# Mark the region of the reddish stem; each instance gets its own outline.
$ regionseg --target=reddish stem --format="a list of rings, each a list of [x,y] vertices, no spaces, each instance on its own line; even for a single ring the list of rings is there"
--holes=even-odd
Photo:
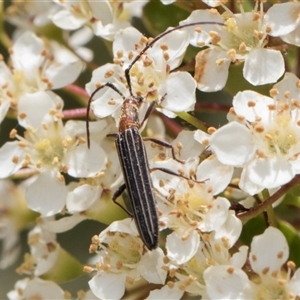
[[[87,113],[87,109],[85,108],[78,108],[76,109],[64,110],[63,113],[65,119],[78,118],[85,117]]]
[[[300,183],[300,176],[296,175],[291,181],[284,185],[276,192],[271,196],[263,202],[256,206],[251,208],[246,212],[244,213],[238,214],[238,218],[244,223],[249,220],[255,217],[259,214],[265,211],[274,203],[281,197],[285,195],[289,189]]]
[[[195,106],[195,111],[204,111],[202,110],[211,111],[215,111],[228,113],[229,109],[233,106],[230,105],[214,103],[211,103],[197,102]]]
[[[75,94],[77,94],[85,98],[89,98],[89,96],[85,89],[83,89],[83,88],[76,85],[70,84],[65,87],[65,89]]]
[[[162,119],[168,130],[173,134],[177,136],[182,130],[182,126],[175,122],[174,119],[171,119],[162,114],[160,116]]]

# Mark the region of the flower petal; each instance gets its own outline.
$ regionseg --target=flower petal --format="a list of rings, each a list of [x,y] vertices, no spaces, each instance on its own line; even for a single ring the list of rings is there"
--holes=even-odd
[[[36,277],[31,280],[28,283],[24,292],[24,297],[27,299],[35,299],[33,298],[42,299],[63,299],[64,297],[64,292],[57,284],[52,281],[47,281]]]
[[[231,248],[236,242],[240,236],[242,229],[242,222],[235,216],[235,212],[231,210],[227,213],[227,218],[220,228],[216,229],[215,234],[215,238],[217,239],[221,239],[225,236],[229,244]]]
[[[289,281],[288,286],[288,290],[294,294],[295,295],[299,295],[300,293],[300,284],[299,286],[300,278],[300,269],[298,268],[293,275],[292,279]]]
[[[204,280],[206,284],[206,290],[211,300],[212,299],[220,299],[243,300],[254,299],[254,295],[249,297],[243,293],[244,288],[250,290],[249,281],[247,276],[241,269],[231,266],[221,265],[219,266],[213,266],[206,269],[203,274]]]
[[[204,24],[200,25],[196,25],[197,28],[201,27],[201,31],[197,30],[192,26],[184,29],[189,33],[190,37],[190,42],[193,46],[198,47],[201,45],[206,45],[210,43],[212,39],[209,33],[211,31],[218,31],[219,26],[210,24]],[[203,21],[203,23],[208,22],[216,22],[223,23],[224,21],[221,15],[214,10],[206,9],[207,10],[202,9],[198,9],[193,11],[189,17],[185,20],[180,22],[179,25],[190,24],[196,22]]]
[[[116,300],[121,299],[125,292],[125,283],[126,273],[114,274],[112,273],[98,272],[98,274],[93,277],[89,282],[89,286],[92,291],[94,295],[101,299],[105,300],[112,299]]]
[[[213,189],[212,194],[216,195],[222,192],[228,185],[231,181],[234,169],[232,166],[225,165],[220,162],[215,155],[213,155],[203,161],[197,168],[196,175],[198,181],[202,181],[209,179],[209,183],[210,183]]]
[[[217,130],[211,137],[210,141],[210,145],[215,152],[219,161],[224,164],[238,167],[243,165],[249,161],[254,157],[256,148],[251,133],[245,126],[240,124],[236,122],[232,122]]]
[[[84,63],[68,50],[57,45],[53,44],[55,55],[55,64],[51,64],[46,70],[45,68],[44,76],[48,79],[52,86],[52,89],[56,89],[64,87],[69,84],[73,83],[78,77],[84,67]]]
[[[274,4],[267,12],[265,16],[265,22],[271,29],[270,36],[279,36],[287,34],[293,31],[300,22],[299,13],[300,15],[300,4],[296,2],[290,2],[286,3]]]
[[[298,25],[295,30],[290,33],[286,35],[281,36],[281,38],[284,42],[300,47],[300,26]]]
[[[257,159],[250,163],[248,167],[248,172],[249,177],[252,182],[261,186],[268,189],[278,187],[290,181],[295,175],[295,171],[290,163],[283,158],[277,157],[276,158],[266,159]]]
[[[289,250],[287,242],[283,234],[276,228],[272,227],[268,227],[263,234],[254,237],[251,244],[251,249],[249,257],[253,271],[259,274],[267,275],[267,272],[270,276],[273,272],[280,271],[282,266],[288,258],[289,254]],[[265,250],[268,249],[268,251]]]
[[[270,113],[268,106],[275,103],[272,98],[264,96],[254,91],[246,90],[247,91],[238,92],[236,96],[233,99],[233,104],[234,110],[237,115],[244,116],[247,120],[251,122],[255,122],[258,116],[263,121],[269,121]],[[251,102],[251,105],[248,103]]]
[[[276,99],[280,100],[285,99],[289,99],[291,100],[295,98],[298,99],[300,98],[300,90],[298,86],[299,79],[295,74],[288,72],[286,72],[283,79],[272,87],[278,90],[278,94],[276,95]]]
[[[238,249],[239,251],[234,253],[230,259],[229,261],[230,263],[231,264],[238,268],[242,268],[246,262],[248,254],[248,246],[242,246]]]
[[[220,229],[224,224],[226,222],[230,205],[229,201],[227,199],[220,197],[219,196],[216,200],[212,201],[208,207],[208,212],[204,215],[203,220],[204,221],[200,223],[199,228],[202,232],[208,232],[216,230],[216,231]]]
[[[189,44],[189,37],[187,32],[183,30],[176,30],[171,32],[163,37],[154,44],[152,48],[150,48],[148,52],[149,56],[155,60],[153,61],[158,61],[164,57],[164,54],[168,54],[168,58],[166,61],[170,70],[177,68],[181,63],[184,55]],[[166,51],[162,52],[163,45],[168,45],[168,49]],[[169,27],[166,31],[170,29]]]
[[[165,97],[161,103],[160,103],[162,107],[171,111],[172,112],[184,112],[193,110],[196,101],[195,94],[196,84],[194,80],[191,75],[187,72],[172,72],[167,78],[164,84],[161,85],[158,92],[161,97]]]
[[[137,267],[137,269],[141,275],[142,276],[149,282],[156,284],[164,284],[167,274],[167,272],[162,268],[164,264],[163,260],[164,256],[163,250],[159,248],[155,249],[156,250],[146,252],[142,257],[142,258],[140,262]]]
[[[49,118],[49,114],[50,109],[56,109],[58,103],[62,108],[63,104],[62,99],[51,91],[41,91],[34,93],[27,93],[22,95],[19,100],[19,113],[25,113],[26,117],[18,117],[19,124],[25,128],[30,126],[36,129],[41,127],[42,122],[47,122],[47,118]],[[53,117],[50,117],[51,121],[53,121]]]
[[[113,11],[112,6],[108,0],[102,0],[100,1],[88,1],[93,13],[94,17],[101,21],[101,22],[104,26],[113,22]]]
[[[40,213],[44,216],[51,216],[61,211],[65,205],[65,201],[67,194],[67,189],[64,182],[58,180],[55,175],[55,171],[44,171],[38,175],[35,181],[29,185],[26,191],[26,197],[28,204],[29,208]]]
[[[13,141],[15,142],[8,142],[3,145],[0,149],[0,159],[1,163],[0,174],[0,178],[5,178],[13,174],[21,168],[23,161],[25,157],[25,152],[23,148],[19,146],[17,141]]]
[[[73,191],[68,193],[66,201],[66,205],[69,212],[71,213],[82,212],[86,210],[99,198],[102,191],[102,187],[97,187],[86,184],[83,184],[74,189]]]
[[[246,57],[244,66],[243,70],[243,74],[246,80],[250,82],[253,85],[261,85],[276,82],[283,74],[285,69],[284,64],[284,60],[280,51],[269,49],[261,48],[263,49],[255,49],[250,51],[248,56]]]
[[[146,299],[149,300],[168,299],[177,300],[183,299],[182,298],[184,292],[184,289],[180,289],[175,287],[170,287],[169,285],[165,285],[160,289],[152,290],[149,295]]]
[[[215,48],[217,49],[207,49],[198,53],[196,57],[195,73],[194,77],[197,82],[197,86],[199,90],[206,92],[211,92],[221,90],[225,86],[228,76],[228,69],[230,65],[231,61],[227,53],[225,51]]]
[[[73,214],[72,216],[64,217],[60,219],[56,220],[47,220],[47,218],[43,218],[41,221],[41,227],[51,232],[58,233],[66,232],[67,231],[71,229],[81,222],[86,219],[86,217],[82,215],[78,214]]]
[[[97,144],[95,142],[91,141],[90,149],[88,149],[86,144],[79,144],[69,155],[67,159],[67,163],[69,167],[68,174],[74,177],[89,177],[94,176],[104,168],[106,163],[106,154],[102,148]]]
[[[253,183],[249,178],[249,168],[247,167],[245,167],[242,171],[239,183],[239,186],[241,189],[242,190],[250,195],[254,195],[262,191],[263,189],[263,187],[261,185]]]
[[[15,43],[13,47],[13,53],[11,56],[13,62],[14,68],[25,71],[28,75],[33,76],[32,71],[38,68],[42,62],[42,58],[41,54],[43,49],[44,49],[44,45],[41,39],[39,38],[32,32],[27,31],[20,36]]]
[[[170,260],[176,261],[176,263],[181,264],[185,263],[193,257],[199,248],[200,242],[199,236],[197,232],[193,230],[188,233],[188,238],[183,239],[183,235],[185,234],[184,229],[176,231],[175,231],[168,235],[167,238],[166,247],[167,251],[167,255]]]
[[[62,9],[62,10],[53,15],[51,18],[54,24],[60,28],[67,30],[74,30],[79,28],[85,24],[88,20],[82,16],[76,16],[71,13],[72,12],[66,9]]]

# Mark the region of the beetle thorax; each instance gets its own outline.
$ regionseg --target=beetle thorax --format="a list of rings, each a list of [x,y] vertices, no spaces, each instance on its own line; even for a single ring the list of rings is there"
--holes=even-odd
[[[121,110],[121,114],[119,126],[119,131],[122,132],[131,127],[135,127],[139,128],[140,127],[139,120],[139,108],[140,104],[135,98],[131,97],[131,98],[126,99],[123,104]]]

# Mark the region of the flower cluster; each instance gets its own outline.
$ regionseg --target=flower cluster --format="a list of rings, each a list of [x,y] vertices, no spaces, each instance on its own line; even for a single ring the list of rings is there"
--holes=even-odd
[[[8,286],[0,285],[0,297],[12,300],[41,299],[179,299],[190,296],[205,299],[300,299],[299,222],[300,134],[299,23],[300,4],[293,1],[275,4],[271,1],[230,2],[205,0],[191,3],[173,0],[149,1],[48,0],[43,2],[13,1],[0,8],[0,43],[0,121],[1,125],[0,170],[0,272],[14,267],[19,278]],[[20,233],[27,231],[27,251],[21,264],[14,266],[22,251]],[[137,28],[142,22],[156,38],[147,38]],[[145,233],[155,241],[152,248],[142,242]],[[81,276],[85,282],[85,291],[74,281]],[[211,117],[226,111],[227,121]],[[72,280],[76,283],[67,292],[64,283]],[[142,140],[129,141],[139,131]],[[205,121],[201,109],[212,114]],[[201,100],[211,92],[207,104]],[[140,182],[142,186],[130,185],[131,182]],[[121,143],[131,146],[121,150]],[[175,12],[165,16],[166,9]],[[105,58],[106,52],[112,52],[109,58]],[[127,170],[126,163],[133,168]]]

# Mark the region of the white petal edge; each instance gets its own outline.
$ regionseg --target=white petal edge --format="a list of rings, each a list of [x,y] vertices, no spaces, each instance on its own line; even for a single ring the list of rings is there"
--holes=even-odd
[[[250,261],[253,271],[264,276],[263,272],[268,268],[268,272],[270,276],[274,272],[279,271],[284,263],[287,261],[289,254],[289,248],[286,239],[282,233],[276,228],[270,226],[265,230],[263,234],[254,237],[251,244],[251,250],[249,256]],[[264,250],[268,249],[268,251]]]
[[[243,71],[244,78],[253,85],[262,85],[275,82],[283,75],[285,68],[284,64],[284,60],[280,51],[275,50],[271,49],[259,48],[261,49],[255,49],[250,51],[248,56],[246,57],[244,66]]]
[[[206,286],[206,290],[208,294],[211,299],[222,299],[241,300],[245,300],[254,299],[254,297],[248,298],[244,293],[244,289],[249,288],[249,281],[247,276],[241,269],[235,268],[232,266],[221,265],[219,266],[214,266],[210,267],[204,271],[203,275]]]
[[[191,75],[187,72],[172,72],[167,78],[163,85],[160,86],[158,92],[161,97],[166,96],[160,104],[163,108],[171,111],[172,112],[184,112],[192,110],[196,101],[195,95],[196,85],[194,80]]]
[[[212,194],[216,195],[222,192],[227,187],[231,180],[233,175],[234,167],[222,164],[214,154],[201,163],[197,168],[196,175],[198,181],[204,181],[208,179],[213,189]]]
[[[229,56],[225,51],[215,48],[210,48],[199,52],[196,57],[195,73],[194,77],[197,83],[197,88],[202,91],[207,92],[212,92],[221,90],[225,86],[228,76],[228,70],[231,63]]]
[[[199,236],[197,232],[193,230],[188,233],[189,235],[187,239],[182,239],[182,235],[184,234],[184,228],[182,228],[182,230],[172,232],[172,233],[167,236],[166,247],[167,251],[167,255],[170,260],[176,261],[176,263],[181,264],[185,263],[193,257],[199,248],[200,242]]]
[[[254,158],[256,147],[251,133],[245,126],[240,124],[236,122],[232,122],[220,128],[212,134],[210,141],[210,146],[214,151],[219,161],[224,164],[233,166],[237,167],[242,166]]]
[[[43,216],[51,216],[61,211],[65,205],[65,201],[67,193],[67,189],[64,182],[60,181],[56,178],[55,171],[44,171],[38,175],[35,181],[28,186],[26,192],[25,196],[28,203],[28,207],[33,210],[39,212]]]
[[[275,158],[257,159],[255,160],[248,165],[248,171],[249,179],[254,183],[268,189],[279,187],[284,184],[290,181],[295,175],[295,171],[290,163],[286,159],[279,157],[273,157]]]
[[[115,274],[102,272],[96,275],[88,282],[89,286],[92,291],[94,295],[101,299],[105,300],[112,299],[116,300],[121,299],[125,292],[125,281],[126,273]]]
[[[280,36],[285,35],[293,31],[299,23],[300,21],[299,15],[300,11],[300,3],[295,3],[290,2],[286,3],[275,4],[268,10],[265,16],[265,22],[268,27],[269,25],[271,29],[270,36]]]
[[[91,140],[90,148],[88,149],[86,144],[80,144],[68,155],[67,162],[69,167],[68,174],[74,177],[89,177],[94,176],[104,168],[107,160],[106,158],[106,154],[102,148],[97,144]]]

